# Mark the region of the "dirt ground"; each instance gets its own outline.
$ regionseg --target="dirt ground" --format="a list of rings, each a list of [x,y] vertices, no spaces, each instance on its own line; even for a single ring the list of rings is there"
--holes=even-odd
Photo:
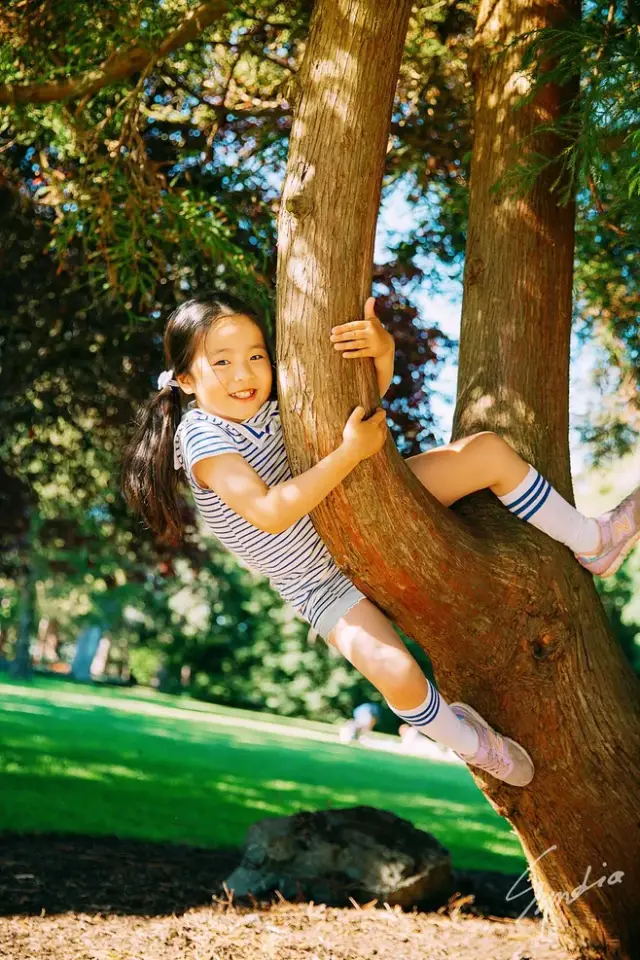
[[[55,835],[29,836],[2,834],[0,838],[0,957],[17,960],[259,960],[478,960],[570,960],[531,909],[525,918],[517,919],[531,896],[510,903],[504,898],[518,877],[478,871],[456,871],[456,893],[445,906],[430,912],[405,912],[373,904],[366,907],[332,908],[306,902],[234,903],[219,886],[239,859],[239,850],[213,850],[103,838]]]

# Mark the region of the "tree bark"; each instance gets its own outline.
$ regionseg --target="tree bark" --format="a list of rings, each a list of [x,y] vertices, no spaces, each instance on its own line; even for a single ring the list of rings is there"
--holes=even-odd
[[[486,491],[445,510],[406,467],[390,436],[383,450],[363,462],[311,513],[314,524],[343,572],[431,656],[443,697],[472,703],[494,726],[523,744],[534,760],[537,775],[526,789],[513,788],[477,771],[473,776],[493,807],[512,823],[529,860],[533,891],[565,947],[585,957],[632,958],[640,940],[637,773],[640,768],[640,686],[611,633],[591,579],[565,548],[513,517]],[[359,317],[370,290],[374,235],[392,100],[410,7],[406,0],[317,0],[302,70],[279,220],[278,295],[278,387],[285,440],[293,474],[304,472],[338,445],[348,415],[359,402],[370,413],[379,401],[372,360],[345,362],[329,344],[330,326]],[[559,3],[500,0],[482,6],[476,38],[476,130],[455,433],[461,435],[487,428],[502,434],[566,496],[571,496],[568,444],[568,384],[573,228],[573,209],[558,209],[543,178],[528,199],[515,201],[488,192],[541,108],[552,118],[562,109],[566,92],[546,89],[535,104],[514,114],[511,109],[520,84],[517,49],[503,59],[488,59],[491,43],[556,19],[567,11]],[[525,877],[513,894],[525,908],[532,898]],[[533,141],[536,149],[557,150],[552,141]]]
[[[36,586],[38,579],[36,543],[42,522],[40,514],[33,506],[29,515],[29,524],[24,543],[24,560],[20,577],[20,597],[18,631],[14,657],[9,666],[9,674],[17,678],[28,679],[32,673],[31,644],[36,634],[37,612],[37,595]]]

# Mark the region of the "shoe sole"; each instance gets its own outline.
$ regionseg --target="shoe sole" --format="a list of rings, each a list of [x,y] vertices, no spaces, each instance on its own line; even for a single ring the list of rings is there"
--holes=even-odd
[[[535,774],[535,768],[532,759],[526,750],[518,743],[510,738],[500,734],[505,742],[509,743],[518,751],[526,756],[532,768],[532,776],[525,784],[507,784],[515,786],[526,786],[531,782]],[[493,731],[494,730],[480,714],[466,703],[459,702],[455,702],[449,705],[451,709],[457,706],[462,707],[466,713],[471,714],[476,721],[483,726]],[[464,761],[470,766],[474,766],[474,764]],[[481,766],[476,768],[482,770]],[[488,774],[488,771],[482,771]],[[501,782],[509,783],[502,780]]]
[[[627,542],[611,565],[605,572],[596,575],[603,579],[613,576],[617,572],[624,562],[631,551],[640,539],[640,527],[635,535]]]

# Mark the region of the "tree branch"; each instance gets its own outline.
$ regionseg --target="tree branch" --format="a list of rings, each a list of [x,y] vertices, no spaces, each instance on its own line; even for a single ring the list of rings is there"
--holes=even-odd
[[[624,238],[628,236],[627,231],[615,225],[609,220],[606,208],[599,196],[596,185],[590,173],[587,178],[587,182],[598,214],[604,217],[603,224],[618,236]]]
[[[159,60],[200,35],[204,29],[220,18],[227,10],[226,0],[207,0],[199,6],[189,12],[177,28],[171,32],[156,51],[137,44],[115,53],[100,66],[81,75],[67,80],[24,84],[9,84],[0,86],[0,104],[35,103],[46,103],[66,100],[92,95],[101,89],[142,69],[153,59]]]

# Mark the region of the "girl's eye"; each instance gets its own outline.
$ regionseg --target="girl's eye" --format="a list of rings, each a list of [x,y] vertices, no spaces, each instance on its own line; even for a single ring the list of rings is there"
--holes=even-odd
[[[260,359],[264,359],[265,357],[264,355],[260,354],[256,354],[251,357],[251,359],[257,358]],[[214,363],[214,366],[220,365],[221,363],[225,363],[229,362],[225,360],[221,360]]]

